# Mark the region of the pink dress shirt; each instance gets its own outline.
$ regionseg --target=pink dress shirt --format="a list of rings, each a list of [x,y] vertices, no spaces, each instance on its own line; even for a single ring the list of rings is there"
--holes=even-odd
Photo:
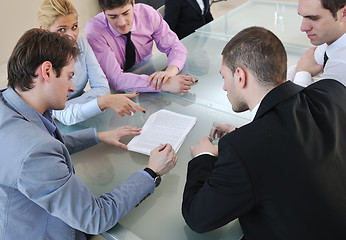
[[[152,85],[147,86],[148,75],[140,75],[122,71],[125,66],[125,55],[126,37],[118,33],[108,22],[103,11],[87,22],[85,29],[87,39],[92,48],[101,67],[106,75],[111,87],[117,90],[123,90],[129,87],[136,87],[139,92],[153,92],[161,90],[153,90]],[[152,56],[153,40],[155,42],[159,51],[166,53],[168,60],[168,65],[176,65],[180,70],[183,68],[187,54],[187,50],[179,40],[177,36],[169,27],[162,17],[156,10],[149,6],[144,4],[134,4],[134,19],[131,31],[131,38],[136,49],[136,56],[135,65]]]

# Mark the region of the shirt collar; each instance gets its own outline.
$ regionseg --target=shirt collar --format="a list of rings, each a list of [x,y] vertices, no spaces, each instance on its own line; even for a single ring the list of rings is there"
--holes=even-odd
[[[346,46],[346,33],[344,34],[338,39],[334,42],[326,47],[326,50],[328,57],[332,56],[333,54],[339,51],[342,47]]]
[[[255,117],[257,112],[260,105],[260,103],[258,103],[252,110],[251,112],[250,110],[250,119],[252,122]]]
[[[55,137],[56,126],[52,117],[52,111],[50,110],[48,110],[44,112],[42,116],[37,110],[36,112],[44,125],[49,133],[51,135]]]

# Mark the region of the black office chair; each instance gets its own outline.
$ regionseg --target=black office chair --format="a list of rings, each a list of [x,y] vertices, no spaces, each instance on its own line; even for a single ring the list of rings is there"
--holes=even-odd
[[[165,2],[164,0],[136,0],[135,3],[144,3],[151,6],[156,9],[157,9],[166,3]]]

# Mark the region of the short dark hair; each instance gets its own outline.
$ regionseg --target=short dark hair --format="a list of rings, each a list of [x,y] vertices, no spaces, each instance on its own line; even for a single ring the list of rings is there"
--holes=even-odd
[[[331,12],[333,17],[336,18],[336,15],[337,11],[344,7],[346,4],[346,0],[321,0],[321,3],[323,7]]]
[[[252,72],[257,78],[260,84],[267,86],[276,86],[282,83],[286,79],[287,65],[287,57],[286,52],[282,43],[271,31],[261,27],[248,27],[237,34],[227,43],[222,52],[224,64],[226,64],[233,74],[237,67],[246,68]]]
[[[23,92],[33,88],[33,79],[37,77],[36,70],[44,61],[50,61],[58,78],[63,67],[67,66],[70,60],[79,54],[79,50],[75,47],[74,47],[72,42],[66,35],[62,36],[59,33],[51,32],[41,29],[35,28],[27,31],[19,40],[13,50],[8,62],[7,68],[8,72],[8,86],[14,88],[19,87]]]
[[[103,11],[113,9],[119,7],[121,7],[127,4],[132,2],[134,0],[98,0],[99,4],[100,7]]]

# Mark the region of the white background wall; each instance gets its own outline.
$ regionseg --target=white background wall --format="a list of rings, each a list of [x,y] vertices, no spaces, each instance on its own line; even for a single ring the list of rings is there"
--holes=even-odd
[[[43,1],[44,0],[0,0],[0,22],[1,26],[0,49],[0,65],[6,63],[16,43],[25,31],[34,27],[38,27],[36,16],[38,10]],[[99,12],[98,1],[96,0],[70,0],[76,8],[79,15],[79,24],[82,35],[84,31],[85,23]]]

